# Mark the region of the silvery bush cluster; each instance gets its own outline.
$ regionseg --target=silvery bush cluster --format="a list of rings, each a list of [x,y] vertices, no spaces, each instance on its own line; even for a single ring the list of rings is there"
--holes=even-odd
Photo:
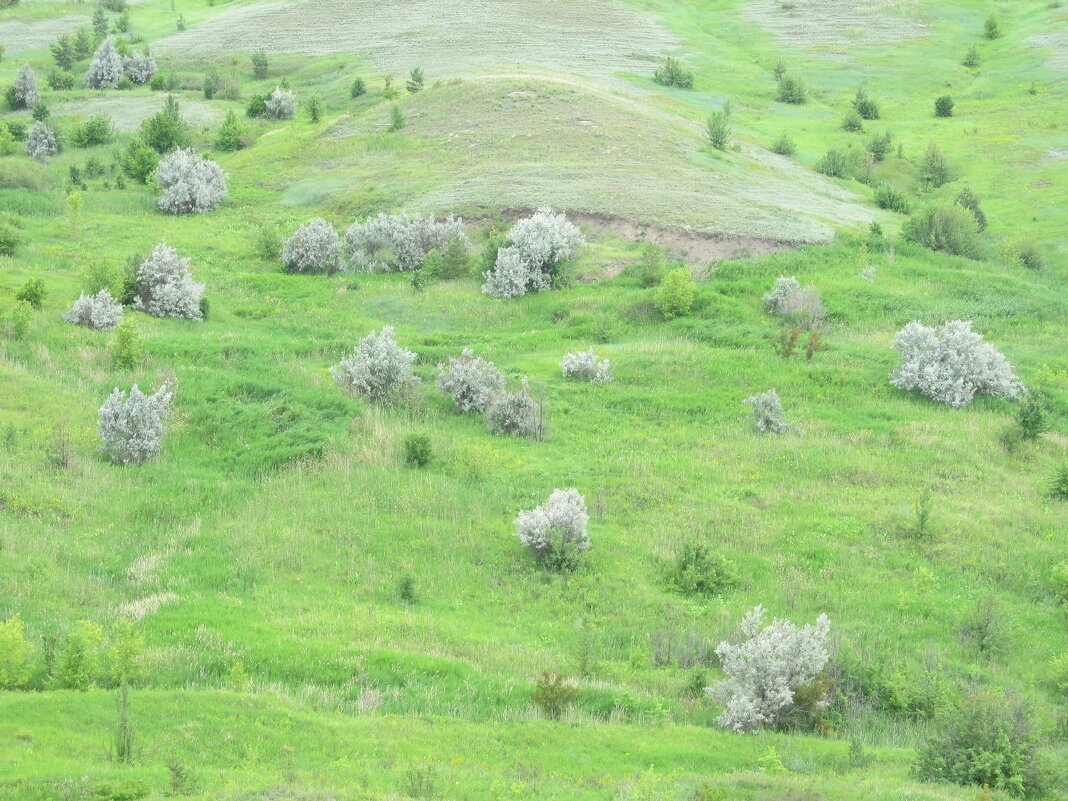
[[[771,291],[763,296],[766,312],[785,318],[797,326],[806,330],[818,329],[823,323],[824,313],[819,293],[812,285],[802,288],[795,277],[780,277]]]
[[[544,429],[542,409],[539,403],[531,396],[528,381],[524,378],[518,391],[500,393],[493,398],[486,410],[487,424],[491,433],[498,435],[521,436],[537,438],[542,436]]]
[[[123,59],[123,71],[136,84],[147,84],[158,70],[155,60],[147,51],[127,56]]]
[[[34,160],[44,164],[49,163],[49,158],[58,152],[58,144],[55,133],[40,120],[34,122],[27,137],[27,154]]]
[[[519,297],[529,291],[542,291],[550,289],[561,264],[572,258],[585,240],[578,228],[568,221],[563,213],[554,214],[551,208],[543,207],[529,217],[519,220],[509,232],[507,246],[500,249],[494,267],[485,273],[486,282],[482,288],[484,293],[494,297],[505,298]]]
[[[520,512],[516,520],[516,531],[520,542],[540,559],[553,558],[558,550],[573,549],[581,552],[589,549],[588,515],[584,497],[574,488],[562,490],[558,489],[553,491],[546,502],[532,510]]]
[[[439,221],[432,215],[425,218],[418,214],[410,217],[406,214],[389,215],[381,213],[375,217],[355,222],[348,230],[345,237],[353,268],[365,272],[408,271],[419,269],[430,251],[436,249],[442,253],[453,240],[460,238],[467,248],[470,244],[463,230],[463,219],[450,216]]]
[[[116,84],[123,77],[124,69],[123,58],[117,53],[110,36],[100,44],[95,53],[84,79],[85,86],[94,89],[104,88]]]
[[[110,331],[119,325],[123,316],[123,306],[115,300],[108,289],[103,289],[94,295],[81,294],[62,317],[66,322],[87,327],[95,330]]]
[[[789,427],[784,418],[781,402],[776,390],[772,389],[746,399],[744,403],[751,405],[753,409],[756,427],[759,432],[784,433]]]
[[[142,462],[155,456],[161,449],[163,436],[165,432],[164,424],[173,394],[173,383],[166,382],[152,395],[143,394],[135,384],[128,394],[116,387],[99,410],[98,431],[102,443],[101,450],[114,463]]]
[[[137,275],[137,291],[133,303],[134,308],[156,317],[174,317],[199,321],[203,319],[200,302],[206,285],[193,282],[189,267],[191,259],[180,257],[174,249],[162,243],[156,245],[149,257],[140,265]]]
[[[598,361],[593,348],[585,352],[571,353],[566,354],[561,363],[562,372],[564,377],[578,379],[595,383],[608,383],[612,381],[611,370],[611,363],[607,359]]]
[[[296,106],[293,92],[277,86],[265,100],[265,111],[264,116],[269,119],[280,120],[288,120],[294,117]]]
[[[412,365],[416,358],[416,354],[399,346],[393,337],[394,329],[385,325],[379,335],[373,331],[360,341],[351,354],[343,358],[331,371],[335,383],[351,394],[362,396],[373,402],[391,402],[407,389],[420,381],[412,372]]]
[[[892,346],[901,356],[901,361],[890,374],[890,383],[904,390],[917,390],[927,398],[957,408],[968,406],[976,394],[987,394],[1015,400],[1026,392],[1007,359],[980,335],[972,331],[971,321],[952,321],[938,327],[930,327],[914,321],[905,326],[895,337]]]
[[[339,271],[344,267],[344,259],[339,237],[332,225],[322,218],[315,218],[298,228],[286,242],[279,257],[288,272],[299,273],[321,272],[332,273]]]
[[[202,158],[193,148],[178,148],[162,160],[156,170],[156,181],[161,193],[158,199],[158,208],[165,213],[178,214],[200,213],[217,209],[228,193],[225,176],[221,168],[216,162]]]
[[[14,97],[23,108],[33,109],[41,98],[35,73],[27,62],[22,65],[14,82]]]
[[[495,397],[503,391],[506,385],[504,376],[494,363],[474,355],[474,351],[466,347],[460,357],[450,357],[447,364],[438,364],[437,386],[440,392],[452,398],[459,412],[484,413]]]
[[[742,621],[743,640],[739,643],[721,642],[716,650],[726,677],[705,690],[725,707],[717,720],[720,725],[736,731],[772,726],[783,721],[792,709],[796,689],[811,682],[824,670],[829,658],[827,647],[830,624],[826,615],[821,615],[814,624],[799,627],[788,621],[776,619],[770,626],[762,626],[764,608],[758,604]]]

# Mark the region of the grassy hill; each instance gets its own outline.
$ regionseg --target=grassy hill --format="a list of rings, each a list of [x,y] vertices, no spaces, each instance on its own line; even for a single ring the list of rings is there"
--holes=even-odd
[[[1064,798],[1068,721],[1053,659],[1068,651],[1068,630],[1053,567],[1067,558],[1068,505],[1047,495],[1049,479],[1068,457],[1067,161],[1063,153],[1068,77],[1055,49],[1068,12],[1056,3],[673,2],[366,4],[327,2],[134,3],[129,25],[152,49],[199,147],[228,173],[229,195],[221,210],[184,218],[158,213],[153,191],[109,167],[168,91],[47,89],[48,42],[89,20],[90,5],[28,0],[0,11],[0,87],[28,60],[60,132],[92,114],[109,113],[118,132],[107,146],[65,149],[45,167],[16,152],[0,157],[0,213],[22,242],[0,265],[0,622],[18,614],[35,649],[25,688],[0,693],[0,798],[447,799],[975,799],[979,788],[917,782],[914,756],[961,700],[992,689],[1030,702],[1051,778],[1045,796]],[[316,215],[340,229],[379,210],[463,215],[478,248],[525,209],[547,204],[568,212],[588,234],[564,288],[503,302],[481,294],[478,273],[414,290],[407,274],[286,275],[255,246],[265,226],[284,235]],[[834,691],[826,732],[727,733],[699,688],[722,676],[715,649],[755,604],[798,623],[831,618]],[[890,386],[893,334],[912,319],[932,324],[968,319],[1046,402],[1050,431],[1011,452],[1000,442],[1017,406],[988,396],[958,411]],[[132,370],[114,366],[112,336],[61,321],[92,265],[121,266],[162,240],[189,258],[211,306],[203,324],[134,313],[146,359]],[[494,437],[479,416],[458,416],[434,388],[436,365],[468,346],[500,365],[512,386],[527,376],[548,415],[544,441]],[[155,387],[169,374],[177,379],[175,410],[158,460],[119,468],[98,455],[97,411],[113,387]],[[933,252],[898,237],[903,218],[872,203],[879,183],[901,189],[913,204],[948,203],[969,185],[989,218],[981,260]],[[515,538],[514,517],[564,486],[586,495],[593,546],[582,569],[562,575],[537,568]],[[328,368],[383,324],[416,353],[420,388],[402,404],[381,408],[337,390]],[[820,352],[777,355],[781,321],[764,313],[762,295],[784,274],[818,287],[828,314]],[[664,578],[680,542],[705,540],[735,568],[737,585],[710,598],[681,595]],[[664,320],[641,273],[646,241],[687,262],[699,284],[691,313]],[[141,644],[140,671],[128,695],[136,749],[131,765],[111,757],[119,716],[112,666],[127,621]],[[81,620],[101,626],[104,655],[87,691],[56,689],[54,661]],[[857,148],[888,130],[895,147],[864,182],[828,178],[812,169],[829,148]],[[244,119],[247,102],[286,78],[300,101],[318,93],[326,107],[320,122]],[[562,720],[549,720],[530,695],[543,671],[566,675],[579,689]],[[591,347],[613,363],[614,382],[601,386],[562,379],[562,355]],[[792,430],[777,437],[756,434],[745,398],[776,387]],[[934,191],[921,187],[916,164],[932,140],[947,154],[955,179]],[[48,294],[20,338],[12,318],[16,291],[40,277]],[[694,90],[664,89],[650,76],[669,52],[695,73]],[[861,135],[840,127],[859,85],[882,107]],[[715,151],[704,140],[705,117],[731,100],[732,147]],[[237,110],[251,146],[230,154],[212,150],[226,111]],[[241,79],[241,99],[205,98],[200,88],[209,69]],[[806,104],[776,103],[776,62],[807,84]],[[427,434],[435,457],[424,470],[405,466],[401,442],[411,433]],[[393,73],[406,126],[390,133],[384,75]],[[67,202],[72,165],[87,183],[76,219]],[[1046,254],[1043,269],[1026,269],[1015,256],[1025,242]],[[403,93],[404,73],[421,65],[429,81],[420,93]],[[266,50],[270,75],[254,80],[248,54]],[[935,118],[933,99],[949,92],[955,116]],[[793,157],[769,151],[783,132],[797,143]],[[984,40],[983,21],[994,11],[1004,35]],[[959,64],[970,44],[981,48],[979,67]],[[930,511],[926,537],[915,537],[919,506]],[[349,97],[356,76],[369,92]]]

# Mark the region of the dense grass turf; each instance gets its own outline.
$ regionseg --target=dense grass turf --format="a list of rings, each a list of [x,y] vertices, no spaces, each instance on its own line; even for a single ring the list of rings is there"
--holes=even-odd
[[[69,166],[111,160],[112,147],[65,151],[44,168],[17,154],[0,158],[0,208],[26,241],[0,272],[0,621],[18,612],[38,650],[29,692],[0,693],[0,796],[53,799],[118,793],[126,782],[160,797],[171,781],[167,761],[193,769],[202,798],[417,798],[428,775],[442,798],[685,798],[710,781],[707,798],[974,798],[973,790],[915,785],[908,776],[915,748],[957,698],[982,687],[1022,694],[1035,705],[1050,761],[1064,765],[1064,709],[1050,660],[1068,649],[1068,634],[1050,570],[1065,557],[1068,507],[1045,497],[1045,480],[1068,456],[1066,204],[1055,194],[1064,180],[1065,75],[1034,42],[1065,13],[1044,3],[946,3],[909,6],[909,39],[899,46],[857,27],[829,28],[814,6],[802,27],[785,25],[772,4],[650,2],[638,10],[696,71],[696,91],[662,90],[644,73],[584,72],[579,39],[568,63],[517,64],[504,56],[446,68],[427,62],[428,88],[399,101],[410,122],[400,134],[384,133],[390,105],[381,98],[381,52],[405,52],[394,39],[361,56],[272,54],[270,79],[253,82],[244,55],[221,56],[216,67],[241,73],[246,98],[287,77],[300,97],[321,93],[328,109],[323,122],[246,123],[255,146],[217,157],[230,176],[230,195],[223,210],[187,220],[158,215],[150,189],[91,178],[76,228],[64,209]],[[483,296],[475,276],[412,291],[407,275],[285,276],[252,245],[262,224],[286,231],[320,213],[342,228],[361,215],[396,208],[480,216],[470,234],[480,244],[508,207],[544,204],[607,215],[562,290],[503,303]],[[717,677],[714,647],[755,603],[802,623],[825,611],[832,620],[837,688],[832,737],[731,735],[715,728],[716,706],[686,690]],[[893,333],[910,321],[970,320],[1048,400],[1053,429],[1011,454],[998,441],[1015,407],[986,397],[957,412],[890,387]],[[838,125],[861,82],[884,110],[868,132],[891,130],[904,147],[875,173],[921,200],[951,200],[965,183],[979,192],[991,223],[984,262],[937,255],[894,239],[896,219],[868,204],[869,186],[822,179],[809,169],[828,147],[860,141]],[[205,324],[133,316],[148,352],[137,370],[114,369],[107,336],[61,322],[91,262],[120,265],[162,239],[188,257],[212,304]],[[641,244],[612,235],[638,222],[799,241],[839,234],[834,243],[702,266],[694,311],[665,322],[636,274]],[[145,672],[131,694],[138,755],[130,767],[107,757],[116,722],[113,693],[52,690],[45,663],[58,638],[87,618],[114,632],[118,619],[134,619],[145,643]],[[493,438],[480,418],[457,416],[433,388],[435,365],[467,346],[499,364],[514,384],[528,376],[549,413],[545,442]],[[169,372],[178,379],[175,413],[159,460],[123,469],[96,454],[96,411],[113,386],[155,386]],[[557,488],[575,486],[587,497],[594,545],[585,569],[564,578],[538,570],[521,550],[511,521]],[[396,408],[377,409],[334,389],[327,369],[369,331],[386,324],[418,355],[419,391]],[[783,360],[770,347],[779,323],[762,312],[761,295],[783,274],[817,286],[829,313],[825,351]],[[665,587],[661,567],[678,541],[702,535],[737,566],[741,586],[711,600],[684,598]],[[122,146],[160,93],[77,90],[44,94],[61,128],[100,107],[117,118]],[[51,64],[44,49],[22,49],[4,23],[45,24],[85,10],[78,4],[26,2],[0,12],[0,86],[29,58],[42,78]],[[201,149],[210,149],[218,119],[245,104],[200,96],[204,64],[173,51],[160,64],[184,76],[179,98]],[[151,43],[172,35],[180,12],[194,41],[201,21],[264,10],[251,3],[208,4],[132,5],[131,24]],[[573,676],[580,693],[563,722],[543,721],[530,696],[542,670]],[[592,345],[614,364],[615,382],[604,387],[564,381],[559,358]],[[793,429],[781,437],[758,437],[743,399],[775,386]],[[913,162],[932,139],[941,145],[961,177],[935,193],[919,193]],[[42,277],[49,294],[24,339],[11,339],[11,298],[29,277]],[[721,154],[701,149],[703,116],[730,97],[738,148]],[[989,602],[1005,626],[1001,650],[980,655],[961,630]],[[807,80],[813,98],[802,108],[773,103],[776,59]],[[436,458],[424,471],[404,467],[399,444],[411,432],[429,434]],[[1012,243],[1036,239],[1049,255],[1046,269],[1029,271],[1009,258]],[[905,536],[928,492],[933,536],[920,544]],[[845,739],[875,750],[871,766],[849,767]],[[799,143],[794,160],[764,150],[784,130]],[[935,120],[933,96],[952,91],[958,116]],[[980,41],[982,19],[995,8],[1005,37]],[[979,70],[958,66],[969,42],[983,46]],[[347,88],[357,73],[369,79],[370,94],[352,102]],[[878,31],[896,30],[893,8],[877,8]],[[880,219],[890,238],[861,238],[869,219]]]

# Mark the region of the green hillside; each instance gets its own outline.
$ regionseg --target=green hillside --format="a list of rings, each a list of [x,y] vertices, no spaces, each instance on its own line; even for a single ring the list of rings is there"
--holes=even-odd
[[[25,0],[0,7],[0,91],[15,85],[24,62],[37,74],[42,106],[0,109],[0,352],[0,799],[604,799],[609,800],[1068,798],[1068,201],[1068,67],[1063,58],[1068,7],[1055,2],[690,0],[633,2],[257,0],[87,3]],[[738,639],[742,618],[757,605],[799,625],[829,617],[828,658],[791,724],[730,732],[707,688],[726,676],[717,644]],[[462,272],[288,274],[277,249],[301,225],[320,216],[339,232],[378,212],[462,216],[472,249]],[[1006,358],[1029,393],[1017,400],[985,394],[957,409],[891,385],[895,334],[913,320],[932,326],[964,319]],[[62,317],[82,291],[110,283],[115,292],[160,241],[190,259],[193,279],[206,285],[205,321],[159,317],[128,307],[118,333],[68,324]],[[485,295],[482,275],[512,223],[544,205],[566,213],[586,238],[552,289],[506,300]],[[218,210],[176,216],[158,211],[154,151],[142,184],[130,156],[173,97],[187,143],[222,166],[229,192]],[[499,366],[511,391],[526,378],[546,423],[541,438],[499,436],[436,389],[438,366],[468,348]],[[160,455],[139,464],[113,464],[99,452],[98,411],[114,388],[152,390],[168,381],[176,387]],[[585,496],[591,545],[573,571],[547,569],[516,538],[516,516],[566,487]],[[391,404],[344,393],[329,371],[364,337],[387,326],[414,356],[418,385]],[[974,762],[1006,782],[935,781],[921,764],[941,735],[982,704],[1025,711]],[[84,27],[95,51],[94,16],[128,55],[148,47],[159,69],[152,83],[83,89],[90,56],[72,58],[69,88],[49,46]],[[987,223],[968,258],[912,242],[925,207],[955,210],[963,188],[978,196]],[[810,326],[768,312],[763,298],[784,275],[819,291],[823,321]],[[695,543],[711,553],[719,585],[688,593],[673,568]],[[562,357],[592,348],[612,363],[610,384],[564,378]],[[774,387],[789,428],[761,434],[745,400]],[[294,119],[249,117],[247,108],[283,83],[296,95]],[[35,115],[57,132],[63,148],[40,164],[26,154]],[[674,269],[694,280],[693,304],[673,315],[659,286]],[[652,77],[670,54],[694,77],[692,89],[663,87]],[[859,87],[878,104],[878,117],[843,129]],[[945,155],[949,178],[939,187],[923,176],[931,142]],[[712,146],[705,126],[729,102],[727,147]],[[106,143],[81,147],[87,119],[108,115]],[[244,147],[226,151],[217,138],[234,111]],[[423,467],[404,457],[413,435],[426,437],[432,455]],[[784,79],[801,82],[805,103],[778,102]],[[142,353],[120,358],[130,322]],[[870,142],[889,133],[883,159],[865,158]],[[936,117],[935,98],[952,96],[952,116]],[[1028,408],[1042,429],[1021,440]],[[559,708],[545,698],[556,677],[563,687]],[[825,175],[838,150],[845,172]],[[426,85],[405,87],[417,66]]]

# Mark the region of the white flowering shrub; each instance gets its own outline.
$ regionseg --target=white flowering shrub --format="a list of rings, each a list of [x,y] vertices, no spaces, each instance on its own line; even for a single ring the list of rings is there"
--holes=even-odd
[[[827,647],[830,624],[826,615],[821,615],[814,624],[799,627],[788,621],[776,619],[770,626],[762,626],[764,608],[758,604],[742,621],[743,640],[737,644],[722,641],[716,650],[727,677],[705,690],[725,707],[717,720],[723,727],[738,731],[783,725],[794,710],[795,693],[798,689],[813,682],[826,666],[829,658]],[[817,706],[827,706],[826,698],[816,701]]]
[[[516,529],[519,540],[538,560],[551,567],[561,569],[574,567],[579,556],[589,548],[588,515],[584,499],[577,489],[553,490],[546,503],[532,510],[520,512],[516,520]]]
[[[12,92],[13,98],[21,108],[33,109],[41,99],[37,81],[36,74],[26,61],[20,69],[14,82]]]
[[[543,416],[541,406],[530,394],[528,381],[524,378],[518,391],[511,393],[500,393],[493,398],[486,410],[488,428],[493,434],[500,435],[540,438],[544,431]]]
[[[335,273],[344,268],[342,248],[339,237],[332,225],[322,218],[315,218],[298,228],[286,242],[280,256],[286,271],[293,273]]]
[[[195,214],[217,209],[228,193],[225,176],[221,168],[216,162],[202,158],[193,148],[178,148],[162,160],[156,170],[156,181],[161,193],[158,199],[158,208],[165,213],[178,214]]]
[[[927,398],[957,408],[968,406],[976,394],[987,394],[1014,400],[1022,396],[1026,391],[1007,359],[980,335],[972,331],[970,321],[952,321],[938,327],[930,327],[914,321],[905,326],[895,337],[892,346],[901,356],[901,361],[890,374],[890,383],[897,387],[909,391],[917,390]]]
[[[437,386],[441,393],[452,398],[459,412],[485,412],[492,400],[504,390],[506,384],[504,376],[494,363],[474,355],[474,351],[468,348],[463,350],[460,357],[450,357],[447,364],[438,364]]]
[[[775,388],[749,398],[743,402],[752,406],[757,430],[762,433],[782,433],[788,430],[788,425],[785,421],[780,399]]]
[[[38,119],[33,125],[28,134],[26,150],[30,158],[43,164],[48,164],[50,157],[58,153],[58,143],[54,131]]]
[[[94,295],[81,294],[63,316],[64,321],[72,324],[84,326],[95,330],[110,331],[119,325],[123,316],[123,307],[111,294],[108,289],[102,289]]]
[[[824,312],[819,292],[812,285],[802,288],[796,278],[780,277],[771,291],[762,297],[767,313],[783,317],[794,325],[806,330],[816,330],[823,324]]]
[[[460,239],[466,249],[470,244],[463,230],[463,219],[450,216],[439,222],[433,215],[425,218],[418,214],[410,217],[406,214],[388,215],[381,213],[375,217],[353,224],[346,233],[346,242],[354,269],[365,272],[408,271],[419,269],[431,250],[445,251],[454,240]]]
[[[192,260],[180,257],[174,249],[159,242],[148,257],[140,266],[137,273],[136,294],[133,301],[134,308],[156,317],[173,317],[199,321],[203,319],[200,307],[205,285],[194,282],[189,269]]]
[[[385,326],[379,335],[373,331],[360,341],[352,353],[341,361],[330,370],[336,384],[351,394],[362,396],[373,402],[380,403],[392,402],[406,390],[418,382],[419,378],[412,373],[412,365],[417,357],[415,353],[401,347],[395,340],[393,327]]]
[[[612,381],[611,370],[611,363],[607,359],[598,361],[593,348],[585,352],[571,353],[566,354],[561,362],[562,375],[567,378],[574,378],[595,383],[608,383]]]
[[[173,395],[173,383],[166,383],[151,395],[143,394],[135,384],[128,394],[116,387],[99,410],[98,430],[102,445],[100,450],[114,463],[129,463],[146,461],[160,452],[165,431],[164,424]]]
[[[572,258],[585,240],[578,228],[568,221],[563,213],[555,214],[550,207],[542,207],[534,214],[517,222],[508,234],[508,247],[500,249],[495,267],[486,272],[483,292],[494,297],[506,298],[517,297],[529,291],[542,291],[551,289],[562,264]]]
[[[486,282],[482,287],[483,293],[493,297],[505,299],[520,297],[531,291],[541,291],[552,288],[545,274],[533,271],[516,248],[504,247],[498,250],[495,266],[484,274]]]
[[[268,119],[281,120],[286,120],[294,118],[296,106],[293,92],[277,86],[272,93],[265,100],[265,111],[263,116]]]
[[[158,71],[157,63],[146,49],[143,53],[128,55],[123,60],[123,68],[124,74],[137,84],[147,84]]]
[[[100,44],[95,53],[84,79],[85,86],[94,89],[104,88],[114,85],[123,77],[124,69],[123,58],[117,53],[110,36]]]

